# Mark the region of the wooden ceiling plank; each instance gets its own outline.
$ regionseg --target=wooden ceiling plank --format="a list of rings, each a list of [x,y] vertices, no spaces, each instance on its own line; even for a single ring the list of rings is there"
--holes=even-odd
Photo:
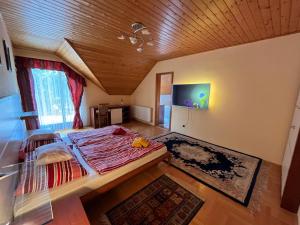
[[[300,32],[300,19],[299,17],[298,23],[298,27],[297,32]]]
[[[224,34],[229,41],[230,45],[234,45],[235,44],[239,41],[239,37],[233,32],[231,27],[228,27],[229,24],[228,24],[226,19],[222,20],[217,16],[220,15],[220,11],[216,12],[217,8],[213,2],[212,3],[208,5],[203,2],[205,1],[201,1],[202,4],[199,6],[195,4],[192,0],[185,0],[184,2],[190,10],[195,16],[196,21],[197,20],[203,16],[207,16],[211,21],[218,29],[222,30],[222,34]],[[208,14],[204,15],[205,11]],[[204,11],[201,9],[205,9]]]
[[[254,35],[256,41],[257,40],[258,40],[262,38],[262,37],[257,27],[255,22],[251,11],[246,0],[235,0],[239,9],[240,9],[240,12],[243,12],[243,16],[247,23],[249,27],[249,28]]]
[[[177,18],[174,18],[165,12],[157,5],[153,4],[153,2],[151,1],[135,1],[135,6],[144,11],[147,12],[150,10],[154,12],[154,11],[158,11],[156,17],[159,18],[159,23],[163,24],[164,25],[163,29],[165,29],[165,27],[171,26],[179,32],[183,34],[184,34],[186,40],[196,39],[203,42],[209,47],[206,48],[210,49],[213,49],[213,44],[212,46],[211,41],[213,39],[209,39],[205,36],[211,36],[209,37],[214,38],[210,33],[201,27],[199,28],[204,36],[200,36],[192,32],[190,29],[186,30],[184,23]],[[155,18],[154,15],[151,14],[152,18]]]
[[[274,34],[273,29],[273,25],[271,13],[271,9],[269,0],[258,0],[259,7],[261,12],[264,23],[264,25],[266,29],[267,36],[268,38],[273,36]]]
[[[205,22],[201,23],[202,24],[198,26],[198,29],[195,29],[195,26],[191,25],[189,21],[182,17],[183,15],[181,12],[179,16],[179,12],[178,10],[177,12],[175,7],[172,8],[168,5],[158,0],[157,1],[155,5],[162,10],[165,15],[172,21],[177,21],[177,23],[181,24],[182,28],[183,29],[188,28],[192,33],[197,35],[197,37],[201,37],[201,36],[205,37],[205,38],[208,43],[212,43],[220,47],[224,45],[223,40],[219,43],[217,43],[217,41],[216,32],[211,29]],[[207,36],[204,35],[207,34]]]
[[[7,22],[8,29],[14,45],[30,48],[40,49],[55,52],[64,38],[68,38],[74,50],[94,75],[93,79],[96,83],[100,81],[109,94],[131,94],[157,61],[249,42],[300,31],[299,0],[153,0],[149,1],[141,0],[116,0],[112,1],[100,0],[37,0],[33,1],[13,0],[0,0],[0,11]],[[122,32],[131,32],[130,24],[137,21],[143,22],[151,32],[155,44],[152,48],[147,46],[141,54],[136,51],[136,46],[132,46],[128,40],[122,42],[116,38]],[[66,50],[61,57],[71,53]]]
[[[30,28],[38,28],[40,33],[44,32],[48,32],[45,34],[48,35],[48,36],[53,33],[60,36],[57,37],[61,38],[66,34],[64,33],[61,35],[59,35],[61,32],[68,32],[68,30],[64,30],[63,28],[65,27],[59,25],[59,22],[61,20],[57,20],[58,26],[57,24],[56,26],[56,30],[51,30],[52,27],[49,23],[50,18],[46,18],[46,15],[45,18],[34,21],[34,19],[31,19],[30,24],[26,25],[27,24],[15,24],[16,27],[22,27],[26,29],[27,25]],[[20,16],[20,14],[23,15],[17,11],[13,13],[11,12],[7,15],[8,14],[4,13],[6,15],[5,18],[9,18],[5,20],[9,20],[11,15],[12,16],[14,15],[16,16]],[[76,33],[74,32],[79,33],[74,30],[71,32],[69,32],[69,34]],[[49,29],[45,29],[45,25],[49,25],[46,27]],[[34,25],[34,23],[36,23],[39,25]],[[52,22],[56,21],[56,20],[52,19],[55,20]],[[26,13],[25,16],[27,16]],[[30,18],[30,16],[27,17]],[[14,17],[10,18],[12,19]]]
[[[225,31],[224,33],[225,28],[217,26],[218,22],[215,17],[213,13],[206,7],[206,14],[204,14],[200,9],[200,15],[195,14],[195,10],[193,11],[189,8],[193,5],[187,3],[187,1],[184,3],[179,0],[160,0],[162,3],[167,5],[169,9],[170,9],[175,13],[183,18],[189,23],[193,26],[193,30],[197,29],[197,27],[205,25],[208,29],[212,31],[217,41],[222,41],[223,45],[223,47],[225,46],[232,45],[234,41],[233,40],[231,36],[229,36]]]
[[[281,34],[283,35],[288,33],[289,31],[290,16],[291,10],[291,0],[282,0],[280,1],[281,9]]]
[[[120,72],[125,71],[129,71],[125,69],[119,69],[115,66],[108,66],[107,68],[105,61],[104,63],[100,61],[98,62],[99,68],[100,69],[96,69],[96,67],[93,67],[93,63],[82,55],[82,49],[77,49],[80,56],[86,59],[85,62],[91,69],[94,74],[101,80],[102,85],[106,88],[108,93],[112,93],[111,91],[112,87],[114,87],[118,84],[111,84],[109,85],[106,81],[107,78],[110,81],[115,79],[113,78],[117,76],[119,83],[121,80],[122,82],[122,93],[124,93],[124,87],[129,87],[133,84],[132,92],[136,86],[136,84],[140,82],[144,77],[147,73],[145,73],[145,70],[141,71],[133,71],[130,66],[126,65],[126,68],[130,68],[130,72],[129,74],[124,72],[124,76],[123,76],[120,76]],[[120,58],[118,57],[119,58],[114,58],[114,62],[115,64],[119,64],[120,62]],[[154,65],[156,62],[152,60],[149,60],[149,64]],[[130,74],[134,74],[135,72],[141,75],[138,76],[134,75],[135,76],[131,76]],[[122,81],[122,79],[122,77],[124,77],[125,81]],[[109,54],[108,57],[110,57]],[[93,71],[95,70],[96,72]],[[133,79],[128,79],[131,78]]]
[[[94,61],[96,61],[101,58],[103,57],[108,58],[111,60],[118,58],[119,59],[123,57],[122,52],[116,51],[106,52],[108,51],[103,51],[101,50],[101,46],[96,48],[92,48],[73,42],[73,47],[81,51],[82,56],[86,57],[91,56]],[[129,58],[127,59],[130,60],[137,59],[142,62],[147,62],[150,58],[152,61],[152,58],[150,57],[140,57],[140,53],[134,50],[134,54],[130,52],[125,55]]]
[[[258,28],[263,39],[267,38],[268,37],[264,23],[263,17],[261,11],[260,12],[260,7],[258,3],[258,0],[247,0],[248,4],[249,7],[251,11],[255,21],[256,25]]]
[[[243,15],[241,14],[240,9],[239,9],[235,0],[224,0],[225,4],[227,5],[234,16],[242,28],[243,29],[244,29],[250,41],[254,41],[255,39],[255,37],[253,33],[249,27]]]
[[[244,42],[243,41],[239,34],[240,33],[236,31],[236,27],[231,24],[219,8],[215,3],[216,2],[209,0],[194,1],[192,3],[197,7],[201,7],[196,4],[205,4],[211,11],[216,17],[219,20],[220,24],[219,26],[225,26],[228,34],[232,36],[235,42],[235,44],[239,44]]]
[[[227,5],[223,0],[214,0],[215,3],[218,7],[223,13],[225,18],[227,18],[227,19],[232,26],[235,27],[236,31],[238,32],[240,37],[242,38],[243,42],[243,43],[248,42],[249,42],[249,38],[247,34],[243,28],[241,26],[236,18]]]
[[[291,11],[289,27],[289,32],[292,33],[296,32],[298,29],[298,25],[300,18],[300,0],[292,0],[291,7]]]
[[[105,29],[102,35],[106,33],[104,32],[112,32],[114,34],[113,37],[114,38],[116,38],[117,37],[119,33],[115,31],[109,30],[106,29],[106,31]],[[46,35],[53,34],[59,34],[59,30],[53,31],[49,31],[49,29],[45,30],[48,32],[50,32]],[[90,25],[85,26],[87,25],[82,24],[82,27],[80,27],[81,30],[85,28],[86,28],[95,29],[88,26]],[[77,33],[77,29],[73,30],[70,34],[69,32],[69,35],[72,36],[72,34],[76,34]],[[50,18],[43,18],[45,21],[45,23],[48,23]],[[50,12],[48,13],[52,15],[50,16],[56,18],[55,15],[54,16],[52,12]],[[63,32],[67,32],[63,29],[63,26],[60,30],[65,31]],[[89,33],[85,32],[89,35],[90,35],[91,37],[92,33]],[[60,19],[59,21],[58,19],[57,24],[59,24]],[[46,26],[42,26],[39,28],[43,28]],[[44,15],[48,15],[46,14],[41,14],[41,16]],[[39,22],[43,21],[39,19],[38,22]],[[101,36],[99,37],[94,37],[97,38],[101,38]],[[63,36],[60,36],[60,38],[63,38]],[[37,9],[41,9],[40,7]],[[76,15],[75,13],[74,15]],[[57,16],[59,16],[58,14]]]
[[[270,0],[271,14],[272,21],[274,34],[277,36],[279,36],[281,33],[281,28],[280,13],[281,15],[280,8],[280,0]]]
[[[153,24],[155,29],[153,29],[153,31],[157,31],[159,32],[159,28],[154,25],[154,24],[158,22],[160,23],[163,21],[158,21],[154,22],[152,21],[156,19],[156,17],[152,16],[147,17],[143,20],[147,26],[153,28]],[[133,10],[131,10],[125,14],[124,13],[124,17],[132,16],[137,17],[137,16],[145,18],[145,14],[150,13],[147,11],[143,10],[144,13],[142,15],[141,12],[133,11],[135,10],[134,8],[136,7],[133,7]],[[176,33],[176,35],[181,36],[183,37],[184,35],[185,34],[178,30],[170,30],[171,27],[173,28],[175,27],[170,26],[168,26],[167,31],[163,31],[159,33],[161,33],[165,35],[170,36],[169,33]],[[191,42],[185,41],[182,43],[179,44],[182,45],[191,46]],[[118,3],[115,1],[110,3],[115,4]],[[130,21],[132,22],[128,23],[128,28],[130,25],[130,24],[134,21]],[[122,2],[119,3],[121,4],[118,4],[119,7],[121,7]],[[202,41],[204,40],[200,39],[204,44],[208,44],[206,43]],[[170,41],[179,41],[173,39]],[[108,4],[106,8],[110,8]],[[117,8],[117,7],[118,6],[114,7]],[[174,37],[175,36],[171,37],[174,38]],[[161,34],[160,37],[162,36]]]
[[[121,21],[128,20],[126,21],[128,21],[123,27],[125,26],[129,31],[130,25],[133,22],[126,19],[128,18],[128,14],[124,14],[122,18],[121,17]],[[166,41],[162,44],[166,44],[173,41],[174,40],[169,38],[174,38],[166,33],[164,33],[168,38],[168,40],[169,42]],[[98,7],[99,11],[104,9],[107,11],[105,12],[111,13],[111,11],[108,11],[109,7],[101,7],[103,8],[99,8]],[[90,6],[94,6],[97,7],[100,6],[96,3],[98,2],[92,1],[92,3],[90,3]],[[164,38],[165,36],[160,36],[160,39],[157,40],[165,40],[161,38]],[[121,15],[120,13],[119,13],[118,12],[119,20]],[[124,29],[120,29],[122,30],[118,30],[124,32]],[[114,8],[114,13],[116,10],[116,8]],[[177,45],[176,48],[181,47]],[[162,41],[158,41],[156,42],[160,42]],[[155,38],[154,41],[156,41]],[[103,3],[102,5],[104,5]],[[119,36],[119,33],[118,34]]]

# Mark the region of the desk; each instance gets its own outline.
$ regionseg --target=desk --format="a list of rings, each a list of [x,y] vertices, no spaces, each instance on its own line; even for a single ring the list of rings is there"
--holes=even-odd
[[[107,105],[107,110],[108,108],[107,115],[103,115],[108,117],[108,121],[107,123],[103,125],[100,121],[101,121],[101,115],[99,115],[99,108],[98,106],[94,106],[90,107],[90,123],[92,127],[97,128],[110,125],[113,123],[111,122],[115,120],[115,118],[116,114],[120,113],[118,110],[121,110],[121,116],[120,114],[119,117],[123,117],[119,119],[120,123],[126,123],[130,121],[130,106],[128,105]]]
[[[53,220],[48,224],[51,225],[90,225],[89,221],[83,207],[79,197],[69,197],[62,199],[56,201],[52,203],[53,215]]]

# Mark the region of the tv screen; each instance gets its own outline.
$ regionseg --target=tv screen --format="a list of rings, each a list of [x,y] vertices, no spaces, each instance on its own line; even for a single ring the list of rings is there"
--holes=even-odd
[[[209,104],[210,88],[210,84],[185,84],[183,85],[173,85],[173,105],[182,106],[200,109],[208,109]]]

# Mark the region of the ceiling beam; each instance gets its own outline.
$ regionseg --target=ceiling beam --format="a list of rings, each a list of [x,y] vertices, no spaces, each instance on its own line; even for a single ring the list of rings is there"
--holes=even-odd
[[[101,83],[90,69],[86,64],[84,61],[73,47],[70,41],[66,39],[64,39],[64,40],[56,51],[55,54],[66,62],[72,67],[74,68],[87,78],[89,80],[99,87],[101,89],[106,92],[107,92]]]

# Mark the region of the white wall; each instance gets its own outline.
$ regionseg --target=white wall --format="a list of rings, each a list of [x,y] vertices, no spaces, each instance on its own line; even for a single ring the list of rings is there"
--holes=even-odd
[[[19,92],[17,83],[16,74],[14,60],[12,44],[10,38],[9,38],[6,26],[4,22],[1,13],[0,15],[0,55],[1,59],[0,70],[0,97],[7,96],[20,93]],[[7,46],[9,47],[10,51],[10,55],[12,67],[12,71],[8,71],[6,66],[5,55],[2,40],[5,40]]]
[[[181,126],[187,121],[188,115],[187,109],[182,107],[173,107],[172,116],[172,130],[220,145],[238,150],[278,164],[281,164],[284,149],[300,82],[300,34],[286,36],[242,45],[173,59],[159,62],[155,65],[133,94],[131,100],[132,104],[155,107],[155,83],[156,73],[174,71],[174,84],[201,83],[211,83],[211,93],[209,110],[191,110],[188,124],[185,129]]]
[[[97,105],[101,103],[117,104],[121,104],[121,99],[123,99],[123,103],[126,104],[130,104],[130,96],[128,95],[109,95],[102,90],[97,86],[89,80],[85,80],[87,81],[87,86],[84,91],[84,94],[82,100],[81,115],[83,122],[84,126],[86,126],[90,125],[90,120],[89,107]]]

